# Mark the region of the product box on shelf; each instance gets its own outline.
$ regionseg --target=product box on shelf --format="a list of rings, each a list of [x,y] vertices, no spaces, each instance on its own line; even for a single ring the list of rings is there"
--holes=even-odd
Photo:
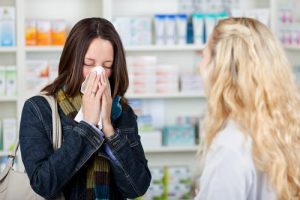
[[[193,125],[186,124],[182,124],[184,125],[170,125],[163,128],[163,145],[168,146],[194,146],[195,144],[195,127],[191,126]]]
[[[140,45],[150,45],[152,42],[152,19],[149,17],[118,17],[114,19],[113,18],[113,23],[121,38],[123,43],[125,46]]]
[[[34,20],[26,19],[25,22],[25,42],[27,46],[36,45],[37,45],[37,32],[36,21]]]
[[[27,60],[26,63],[26,95],[29,96],[36,94],[38,92],[45,86],[49,83],[49,71],[48,62],[45,60]]]
[[[2,120],[3,134],[3,149],[7,151],[12,151],[14,147],[17,137],[17,123],[16,119],[12,118],[5,118]]]
[[[166,174],[167,194],[168,199],[191,199],[191,178],[192,180],[190,169],[186,166],[170,166],[168,167],[167,167],[165,172]]]
[[[0,7],[0,46],[15,46],[15,8],[13,7]]]
[[[48,20],[37,20],[37,45],[51,45],[51,22]]]
[[[55,20],[51,21],[51,44],[54,45],[64,45],[65,41],[66,41],[67,33],[67,26],[65,20]]]
[[[180,88],[181,92],[189,92],[202,93],[204,91],[204,87],[202,77],[200,75],[196,74],[191,74],[185,73],[180,76]]]
[[[154,148],[161,147],[162,145],[162,132],[158,130],[154,130],[152,131],[144,131],[139,133],[141,138],[141,142],[143,146],[144,149],[150,148]]]
[[[16,96],[17,94],[17,74],[16,67],[14,66],[6,66],[5,69],[5,78],[6,84],[5,82],[6,90],[6,95],[9,96]]]
[[[0,66],[0,96],[6,96],[6,78],[5,80],[6,75],[6,71],[5,66]]]

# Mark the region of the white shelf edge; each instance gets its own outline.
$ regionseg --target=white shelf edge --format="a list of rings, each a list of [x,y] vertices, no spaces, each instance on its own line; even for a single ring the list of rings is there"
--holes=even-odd
[[[131,46],[125,46],[125,51],[199,51],[203,49],[204,47],[204,45],[196,45],[192,44],[194,45],[149,45]]]
[[[176,153],[181,152],[179,153],[190,152],[195,152],[195,154],[198,149],[198,146],[186,146],[188,147],[181,146],[183,147],[177,146],[177,147],[161,146],[163,147],[150,148],[146,148],[144,149],[145,153]]]
[[[13,102],[17,101],[17,97],[0,97],[0,102]]]
[[[203,49],[205,47],[202,45],[141,45],[139,46],[125,46],[125,51],[133,52],[136,51],[199,51]],[[26,47],[25,48],[26,52],[58,52],[62,51],[63,47],[64,46],[28,46]]]
[[[26,52],[61,52],[63,50],[63,46],[26,46],[25,48]]]
[[[286,45],[282,46],[285,48],[283,49],[290,50],[300,50],[300,47],[298,46]]]
[[[142,94],[127,94],[125,97],[129,99],[155,99],[164,98],[168,99],[173,98],[206,98],[203,92],[195,93],[182,93],[178,92],[180,93],[160,93]]]
[[[0,47],[0,51],[1,53],[10,52],[16,52],[17,51],[17,47],[13,46],[14,47]]]
[[[11,153],[9,151],[5,151],[1,150],[0,153],[0,157],[7,156]]]

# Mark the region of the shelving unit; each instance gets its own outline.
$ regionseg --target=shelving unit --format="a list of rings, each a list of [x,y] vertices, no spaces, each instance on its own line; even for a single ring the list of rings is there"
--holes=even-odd
[[[0,155],[1,157],[10,155],[10,152],[8,151],[0,151]]]
[[[146,154],[149,153],[176,153],[180,152],[185,153],[183,152],[190,153],[188,152],[195,153],[198,149],[198,147],[196,146],[192,146],[190,147],[168,147],[152,148],[145,148],[144,150]]]
[[[0,97],[0,102],[17,102],[18,98],[17,100],[17,97]]]
[[[128,94],[125,96],[129,99],[184,99],[201,98],[205,98],[205,96],[202,92],[196,93],[182,93],[178,92],[178,93],[158,94],[160,93],[146,94]]]
[[[83,18],[90,17],[103,17],[110,20],[119,16],[152,16],[156,13],[174,13],[178,12],[178,0],[172,0],[165,1],[157,0],[92,0],[88,1],[84,0],[47,0],[43,1],[35,0],[5,0],[0,2],[0,6],[15,6],[16,10],[16,47],[0,47],[0,65],[5,65],[12,64],[17,66],[18,89],[18,93],[17,97],[0,97],[0,104],[2,111],[0,111],[0,118],[7,117],[16,117],[19,121],[25,97],[25,83],[26,72],[25,63],[27,59],[59,59],[63,47],[59,46],[40,46],[26,47],[24,40],[24,22],[26,18],[35,19],[64,19],[68,22],[68,26],[71,27],[78,21]],[[197,45],[175,45],[169,46],[148,45],[144,46],[125,46],[126,56],[135,56],[146,55],[157,56],[159,62],[163,63],[178,64],[180,67],[180,73],[186,72],[192,72],[200,58],[197,52],[202,50],[205,46]],[[206,100],[205,95],[199,91],[194,93],[149,94],[126,94],[127,99],[140,99],[143,101],[155,101],[159,100],[164,101],[166,106],[165,113],[166,117],[165,122],[166,124],[174,122],[174,116],[179,114],[188,115],[193,115],[200,114],[205,110]],[[197,147],[160,147],[162,148],[145,149],[146,154],[150,164],[170,164],[193,164]],[[280,0],[256,0],[253,6],[265,6],[270,7],[271,13],[271,26],[274,32],[277,26],[277,2]],[[299,50],[300,48],[285,46],[286,49],[293,52]],[[0,152],[0,156],[7,154]]]
[[[15,47],[0,47],[0,53],[13,53],[17,51],[17,48]]]

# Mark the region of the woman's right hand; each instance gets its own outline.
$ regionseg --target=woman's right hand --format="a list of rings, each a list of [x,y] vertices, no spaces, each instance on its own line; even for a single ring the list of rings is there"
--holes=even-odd
[[[100,119],[101,107],[101,98],[105,87],[99,87],[100,75],[95,72],[93,72],[88,75],[88,81],[82,99],[83,120],[94,125],[97,125]]]

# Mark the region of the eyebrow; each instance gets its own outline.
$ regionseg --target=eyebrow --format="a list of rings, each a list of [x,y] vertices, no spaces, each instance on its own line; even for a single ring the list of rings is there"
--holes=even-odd
[[[114,61],[110,60],[106,60],[108,61],[104,61],[104,63],[112,63]],[[89,58],[85,58],[85,60],[94,61],[95,61],[95,59]]]

